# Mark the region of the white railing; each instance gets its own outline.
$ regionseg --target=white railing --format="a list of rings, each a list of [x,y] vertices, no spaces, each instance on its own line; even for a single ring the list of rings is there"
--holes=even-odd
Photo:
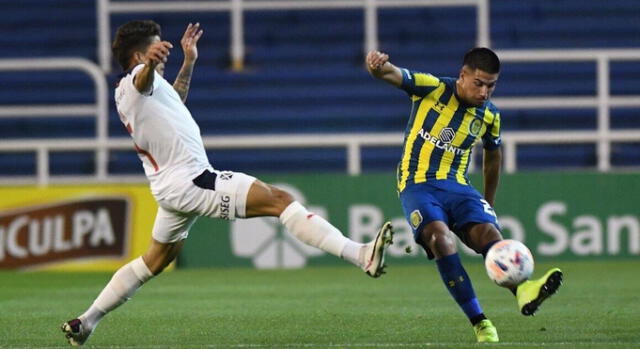
[[[84,71],[92,77],[96,91],[96,105],[0,106],[0,117],[43,117],[96,115],[97,138],[79,139],[25,139],[0,142],[0,152],[14,152],[35,151],[37,155],[37,172],[35,177],[0,177],[1,184],[21,184],[36,183],[46,185],[51,182],[60,183],[117,182],[144,182],[144,176],[126,176],[107,174],[108,151],[131,149],[132,145],[130,138],[109,139],[107,132],[107,88],[104,76],[96,65],[83,59],[45,59],[0,60],[0,70],[50,70],[73,69]],[[498,51],[503,61],[518,62],[545,61],[597,61],[597,96],[559,97],[495,98],[494,102],[503,110],[534,108],[598,108],[598,129],[591,131],[559,131],[507,132],[503,134],[505,149],[505,171],[510,174],[517,170],[517,146],[521,144],[543,144],[594,143],[598,145],[598,168],[601,172],[610,170],[610,142],[640,142],[640,130],[611,130],[609,126],[610,107],[640,107],[640,96],[611,96],[609,90],[609,65],[611,60],[640,60],[640,50],[536,50],[532,51]],[[353,176],[361,173],[361,148],[372,146],[400,146],[402,142],[402,133],[392,133],[348,134],[239,136],[204,137],[204,145],[210,149],[274,148],[309,147],[319,148],[344,147],[347,151],[347,172]],[[91,150],[96,152],[96,176],[51,176],[49,170],[49,155],[51,151],[72,151]],[[509,113],[503,113],[506,122]]]
[[[333,148],[342,147],[347,150],[347,169],[349,174],[356,175],[361,173],[361,164],[360,155],[362,146],[401,146],[403,137],[401,132],[395,133],[345,134],[268,135],[264,136],[213,136],[203,137],[204,146],[208,149],[251,149],[307,147],[318,148]],[[94,138],[83,139],[30,139],[6,141],[0,142],[0,152],[22,151],[33,150],[37,151],[37,160],[38,164],[36,176],[32,177],[27,176],[13,177],[8,176],[0,177],[0,185],[8,185],[37,184],[43,186],[53,183],[119,183],[142,182],[146,180],[142,172],[138,175],[116,175],[110,174],[105,177],[77,176],[49,176],[48,165],[48,155],[50,151],[107,150],[133,150],[133,144],[131,138],[111,138],[103,145],[97,144]],[[215,158],[211,160],[215,163]]]
[[[230,24],[230,55],[234,70],[239,70],[243,68],[245,55],[244,34],[244,12],[249,11],[327,9],[346,9],[361,8],[365,12],[364,19],[364,53],[378,48],[378,31],[377,14],[378,8],[425,7],[444,7],[465,6],[476,7],[477,46],[490,47],[489,30],[489,0],[308,0],[304,1],[292,0],[274,0],[270,1],[252,0],[200,1],[179,1],[171,2],[98,0],[97,9],[98,55],[100,65],[105,72],[110,72],[111,68],[110,19],[111,14],[118,13],[141,13],[176,12],[230,12],[231,17]]]
[[[0,105],[0,118],[25,117],[77,117],[96,116],[96,138],[91,139],[95,152],[96,180],[104,180],[107,176],[107,155],[108,149],[106,145],[108,137],[108,92],[106,80],[103,72],[94,62],[81,58],[46,58],[30,59],[0,59],[0,71],[25,71],[62,70],[76,70],[86,73],[93,81],[95,92],[95,104],[55,105],[42,105],[38,106],[26,105]],[[46,141],[31,141],[27,140],[9,141],[3,140],[0,144],[0,150],[17,152],[30,151],[37,151],[37,182],[42,185],[46,185],[49,180],[49,153],[52,149]],[[60,142],[68,142],[67,139]]]
[[[557,62],[592,61],[597,64],[596,75],[597,92],[596,96],[570,97],[495,98],[494,102],[501,109],[512,109],[535,108],[539,109],[558,108],[597,108],[597,131],[572,131],[552,132],[548,131],[532,132],[514,132],[505,134],[505,170],[509,173],[515,172],[517,168],[516,153],[516,145],[526,143],[533,144],[574,143],[595,142],[597,145],[598,171],[607,171],[611,169],[610,155],[612,142],[640,142],[640,130],[612,131],[610,127],[610,111],[612,107],[640,107],[640,95],[626,96],[610,96],[610,61],[640,61],[640,49],[569,49],[567,50],[505,50],[497,52],[502,62]]]
[[[48,139],[31,139],[0,142],[0,152],[33,151],[37,152],[37,173],[35,177],[0,177],[0,184],[60,183],[119,182],[144,182],[144,175],[124,176],[107,174],[108,151],[131,149],[132,145],[130,138],[109,139],[107,131],[107,102],[108,94],[104,75],[96,65],[83,59],[21,59],[0,61],[0,70],[78,69],[86,72],[93,78],[96,90],[96,105],[32,106],[0,106],[0,117],[23,116],[38,116],[43,117],[96,115],[97,138],[64,140]],[[506,97],[493,99],[500,109],[596,108],[598,112],[598,129],[591,131],[504,132],[503,136],[505,147],[505,169],[509,174],[517,170],[517,146],[523,144],[597,143],[598,170],[607,171],[611,169],[610,154],[611,142],[640,142],[640,130],[610,130],[610,108],[615,107],[640,107],[640,96],[610,96],[610,61],[640,60],[640,50],[623,49],[617,50],[544,50],[498,51],[503,62],[593,61],[597,66],[597,92],[596,96],[562,97],[547,96],[522,98]],[[377,7],[431,6],[477,6],[478,45],[489,46],[488,23],[488,0],[332,0],[310,1],[259,1],[255,0],[152,2],[112,2],[108,0],[98,0],[99,59],[104,71],[108,71],[110,67],[109,35],[110,31],[109,17],[112,13],[141,12],[232,11],[232,40],[231,55],[237,68],[241,67],[244,54],[242,12],[250,10],[351,8],[363,8],[365,12],[365,30],[364,47],[368,50],[377,47]],[[312,147],[317,148],[344,147],[347,151],[347,170],[352,176],[361,173],[361,148],[372,146],[401,146],[403,137],[401,132],[367,134],[232,136],[203,138],[205,147],[211,149],[271,148]],[[54,151],[72,151],[89,150],[96,152],[96,176],[49,176],[49,152]],[[507,122],[509,113],[503,113]]]

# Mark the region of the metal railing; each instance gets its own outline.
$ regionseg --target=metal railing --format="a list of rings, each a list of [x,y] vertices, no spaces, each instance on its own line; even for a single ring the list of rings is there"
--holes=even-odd
[[[96,153],[95,160],[96,180],[105,180],[107,176],[108,148],[107,144],[108,134],[108,94],[107,83],[103,72],[94,62],[81,58],[46,58],[28,59],[0,59],[0,71],[32,71],[55,70],[77,70],[85,73],[92,79],[95,90],[95,104],[47,105],[34,106],[30,105],[0,105],[0,118],[25,117],[80,117],[95,116],[96,122],[96,138],[89,139]],[[36,151],[37,155],[37,182],[41,185],[46,185],[49,181],[49,151],[57,149],[51,146],[53,140],[23,140],[9,141],[3,140],[0,144],[0,151],[11,152]],[[61,143],[69,143],[69,140],[62,140]]]
[[[211,136],[203,137],[204,146],[208,149],[251,149],[307,147],[314,148],[329,148],[344,147],[347,151],[347,170],[349,174],[356,175],[361,173],[361,147],[366,146],[398,146],[402,144],[403,134],[399,133],[342,134],[269,135],[263,136]],[[0,152],[37,150],[37,175],[33,177],[26,176],[14,177],[0,177],[0,185],[19,185],[35,183],[44,187],[50,183],[119,183],[142,182],[147,181],[141,170],[140,175],[118,175],[108,174],[104,177],[94,176],[50,176],[48,165],[48,155],[50,151],[107,150],[130,150],[134,152],[132,140],[128,138],[111,138],[103,144],[99,144],[92,138],[59,140],[55,139],[36,139],[16,140],[0,142]]]
[[[335,0],[274,0],[270,1],[250,0],[202,1],[179,1],[171,2],[98,0],[97,13],[98,50],[99,64],[106,73],[111,71],[110,19],[112,13],[141,13],[176,12],[230,12],[230,55],[232,63],[234,69],[239,70],[243,68],[245,55],[244,34],[244,12],[248,11],[328,9],[346,9],[361,8],[364,12],[364,53],[378,48],[378,29],[377,16],[378,8],[429,7],[450,7],[467,6],[476,8],[477,46],[490,47],[489,30],[489,0]]]
[[[97,126],[97,138],[75,139],[25,139],[0,142],[0,152],[37,151],[37,173],[36,177],[2,178],[1,184],[29,184],[35,182],[44,186],[51,182],[62,183],[144,182],[144,175],[130,176],[112,175],[107,173],[108,151],[133,149],[130,138],[107,138],[107,88],[104,76],[95,64],[81,59],[35,59],[31,60],[0,60],[0,70],[11,70],[78,69],[86,72],[93,78],[96,89],[96,105],[6,106],[0,106],[0,117],[23,116],[84,116],[95,113]],[[591,131],[561,131],[505,132],[503,136],[505,149],[504,170],[510,174],[517,170],[517,145],[524,144],[592,143],[598,144],[598,170],[605,171],[610,170],[610,142],[640,142],[640,130],[610,130],[609,125],[610,107],[640,107],[640,96],[609,96],[609,60],[640,60],[640,50],[581,50],[577,51],[504,51],[498,52],[503,61],[519,62],[569,60],[574,61],[597,61],[598,96],[560,97],[495,98],[494,102],[502,110],[530,108],[598,108],[598,129]],[[352,175],[361,174],[361,148],[371,146],[401,146],[403,138],[402,132],[395,133],[275,135],[257,136],[211,136],[202,138],[207,149],[276,148],[303,147],[323,148],[332,147],[344,147],[347,151],[347,172]],[[49,176],[49,152],[54,151],[73,151],[91,150],[96,152],[96,175],[91,177],[83,176]]]
[[[610,96],[610,61],[640,61],[640,49],[576,49],[574,50],[507,50],[497,51],[498,55],[503,62],[577,62],[591,61],[597,63],[596,76],[597,96],[570,97],[495,98],[494,103],[502,110],[530,108],[542,109],[555,108],[597,108],[597,131],[572,131],[552,132],[548,131],[530,132],[515,132],[505,133],[505,169],[509,174],[517,170],[516,151],[517,144],[587,143],[592,142],[597,144],[598,171],[608,171],[611,167],[611,142],[640,142],[640,130],[613,131],[610,127],[610,111],[612,107],[640,107],[640,95],[616,96]]]
[[[37,173],[36,177],[0,178],[2,184],[29,184],[35,182],[42,186],[52,182],[60,183],[117,182],[137,182],[145,180],[143,175],[125,176],[108,174],[107,167],[109,151],[131,149],[132,145],[130,138],[109,139],[107,132],[107,88],[104,74],[95,64],[83,59],[22,59],[0,61],[0,70],[78,69],[86,72],[93,78],[96,91],[96,105],[36,106],[0,106],[0,117],[23,116],[82,116],[88,114],[96,114],[97,138],[64,140],[48,139],[33,139],[4,141],[0,143],[0,151],[37,151]],[[505,159],[504,164],[506,172],[511,173],[517,170],[517,146],[523,144],[597,143],[598,171],[611,170],[611,142],[640,142],[640,130],[610,130],[610,111],[612,107],[640,107],[640,96],[610,96],[610,61],[640,61],[640,50],[624,49],[595,49],[590,50],[546,50],[498,51],[501,60],[507,62],[591,61],[596,64],[597,92],[595,96],[564,97],[506,97],[493,99],[500,109],[596,108],[598,112],[598,128],[591,131],[564,131],[504,132]],[[365,50],[377,47],[377,7],[434,6],[477,6],[478,45],[489,46],[488,25],[488,0],[437,0],[433,1],[377,0],[268,1],[244,0],[217,1],[145,2],[112,2],[108,0],[98,0],[99,48],[100,65],[107,71],[110,67],[109,34],[109,17],[111,13],[136,12],[232,11],[232,40],[231,55],[240,67],[244,54],[242,12],[249,10],[351,8],[365,9]],[[403,138],[401,131],[393,133],[241,136],[204,137],[204,146],[209,149],[274,148],[309,147],[316,148],[343,147],[347,150],[347,172],[353,175],[361,173],[361,147],[378,146],[401,146]],[[49,176],[49,152],[54,151],[72,151],[89,150],[96,152],[96,176]]]

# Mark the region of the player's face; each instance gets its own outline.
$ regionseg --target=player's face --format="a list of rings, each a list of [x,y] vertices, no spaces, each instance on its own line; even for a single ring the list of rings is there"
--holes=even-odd
[[[457,90],[458,94],[465,102],[474,106],[481,106],[486,101],[491,98],[492,93],[495,89],[499,74],[491,74],[479,69],[473,70],[465,66],[461,71],[459,79],[457,83]]]

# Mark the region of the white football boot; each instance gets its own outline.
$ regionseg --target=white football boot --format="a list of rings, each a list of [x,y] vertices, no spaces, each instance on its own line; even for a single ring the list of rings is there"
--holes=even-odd
[[[371,241],[364,246],[363,262],[362,267],[366,274],[374,278],[378,277],[385,273],[386,266],[384,263],[385,254],[387,247],[393,243],[393,231],[390,222],[385,222],[379,231],[374,240]]]

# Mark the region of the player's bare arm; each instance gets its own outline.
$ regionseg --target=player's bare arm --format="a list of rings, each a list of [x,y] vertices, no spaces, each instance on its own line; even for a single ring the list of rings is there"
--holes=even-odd
[[[184,62],[174,82],[173,87],[177,92],[183,102],[186,102],[194,66],[195,62],[198,58],[197,43],[203,33],[199,23],[193,24],[190,22],[181,40],[181,44],[184,54]]]
[[[389,62],[389,55],[378,51],[370,51],[367,55],[365,63],[368,71],[374,77],[385,81],[397,87],[401,86],[403,78],[401,70],[393,64]]]
[[[172,44],[166,41],[160,41],[150,45],[143,58],[143,63],[146,65],[137,74],[135,78],[134,84],[137,90],[141,93],[148,93],[153,85],[154,77],[154,72],[157,65],[161,63],[166,63],[168,57],[170,53],[170,49],[173,48]]]
[[[499,181],[501,164],[502,152],[500,148],[493,150],[484,150],[483,163],[484,196],[491,206],[494,206],[495,198]]]

